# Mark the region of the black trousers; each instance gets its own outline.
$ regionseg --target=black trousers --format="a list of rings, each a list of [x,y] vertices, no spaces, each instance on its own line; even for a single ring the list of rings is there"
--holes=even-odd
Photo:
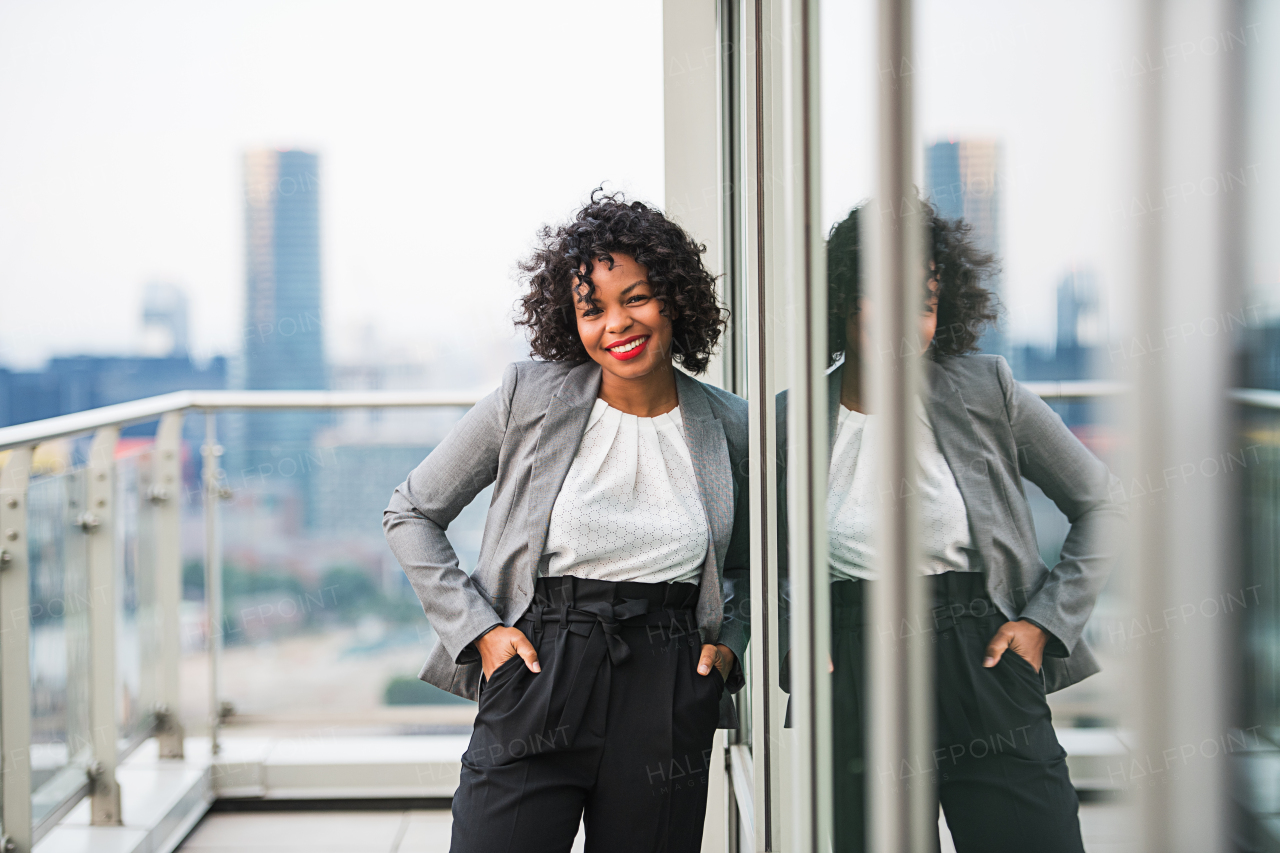
[[[452,853],[567,853],[584,819],[587,852],[700,851],[713,739],[724,681],[716,670],[704,677],[696,672],[701,643],[694,616],[699,587],[685,583],[616,583],[563,577],[538,579],[534,602],[517,624],[537,649],[542,672],[534,675],[518,657],[502,664],[481,687],[472,739],[462,761],[461,781],[453,800]]]
[[[992,669],[981,666],[987,643],[1006,620],[987,596],[981,573],[947,573],[930,577],[934,606],[928,628],[935,647],[936,750],[899,768],[868,767],[866,746],[868,643],[878,640],[891,640],[898,632],[871,632],[864,623],[863,597],[870,592],[867,582],[841,580],[831,586],[833,691],[834,849],[840,853],[862,853],[865,849],[867,784],[935,783],[957,853],[1084,853],[1078,819],[1078,800],[1067,771],[1066,755],[1053,730],[1042,678],[1028,662],[1009,649]]]

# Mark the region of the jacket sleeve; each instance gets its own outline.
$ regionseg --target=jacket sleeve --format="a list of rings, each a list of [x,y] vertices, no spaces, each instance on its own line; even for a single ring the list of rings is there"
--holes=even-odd
[[[446,535],[447,527],[481,490],[494,483],[518,377],[517,365],[507,367],[501,386],[476,404],[394,492],[383,517],[384,532],[391,549],[405,571],[441,643],[456,664],[479,660],[472,642],[489,629],[502,623],[484,591],[460,568],[457,556]]]
[[[1045,654],[1057,657],[1068,656],[1079,640],[1110,569],[1126,515],[1120,483],[1103,462],[1093,455],[1068,429],[1057,414],[1042,399],[1015,381],[1007,363],[999,358],[997,372],[1017,450],[1021,474],[1042,489],[1068,519],[1070,526],[1058,562],[1038,589],[1018,616],[1037,625],[1052,635]]]

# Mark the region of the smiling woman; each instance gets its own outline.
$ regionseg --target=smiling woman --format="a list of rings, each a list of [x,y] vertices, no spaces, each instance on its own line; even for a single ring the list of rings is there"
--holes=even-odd
[[[725,321],[698,245],[658,210],[597,191],[571,222],[541,231],[541,246],[523,266],[529,280],[518,323],[527,327],[535,360],[509,366],[500,389],[479,403],[396,491],[383,519],[387,535],[440,639],[420,678],[480,703],[453,805],[453,851],[568,850],[584,816],[587,849],[700,851],[715,728],[738,725],[731,695],[745,684],[742,661],[748,637],[747,402],[674,369],[677,362],[693,374],[704,371]],[[495,488],[480,558],[471,577],[461,571],[444,531],[458,511],[491,482]]]

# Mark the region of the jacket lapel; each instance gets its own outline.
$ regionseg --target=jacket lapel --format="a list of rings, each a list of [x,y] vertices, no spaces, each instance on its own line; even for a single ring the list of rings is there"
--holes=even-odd
[[[979,554],[984,556],[991,553],[991,531],[995,523],[992,510],[995,504],[990,475],[992,464],[985,451],[958,388],[941,365],[927,358],[923,362],[927,392],[927,410],[939,447],[955,478],[966,509],[972,541]]]
[[[601,370],[596,363],[588,361],[569,370],[560,388],[551,399],[543,420],[531,473],[528,497],[530,561],[535,572],[545,546],[552,509],[584,434],[594,402],[599,393]]]
[[[702,501],[709,525],[714,558],[719,562],[727,551],[732,531],[734,503],[732,469],[725,432],[721,423],[712,413],[705,390],[697,380],[677,370],[677,389],[686,438]]]

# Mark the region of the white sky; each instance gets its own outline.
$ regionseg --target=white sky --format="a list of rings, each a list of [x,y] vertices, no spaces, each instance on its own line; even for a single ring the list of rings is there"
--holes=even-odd
[[[248,146],[305,146],[321,153],[325,322],[331,352],[342,358],[362,336],[385,348],[429,349],[443,340],[512,356],[510,309],[515,296],[514,266],[543,222],[561,219],[599,182],[663,203],[661,5],[659,1],[522,3],[326,2],[223,0],[217,3],[0,2],[0,361],[29,366],[52,354],[128,351],[137,345],[142,287],[156,277],[182,284],[191,296],[193,348],[199,356],[236,351],[240,347],[243,279],[240,153]]]

